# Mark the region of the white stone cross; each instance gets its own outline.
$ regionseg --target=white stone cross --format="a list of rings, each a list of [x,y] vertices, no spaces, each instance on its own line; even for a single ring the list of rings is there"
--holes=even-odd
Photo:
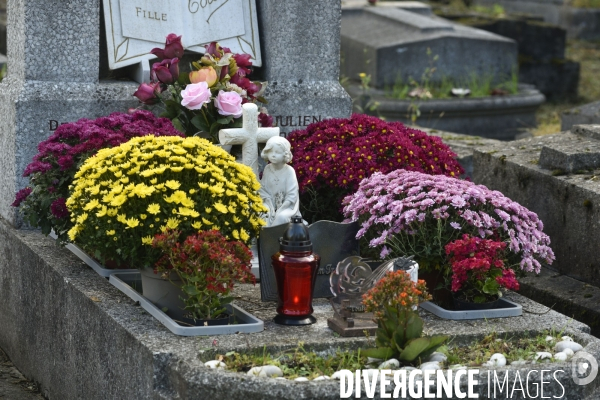
[[[242,145],[242,163],[252,168],[258,179],[259,174],[258,167],[258,143],[265,143],[269,138],[280,135],[280,127],[272,128],[258,128],[258,108],[256,104],[252,103],[247,103],[242,106],[243,112],[243,128],[237,128],[221,129],[219,132],[219,140],[221,145]]]

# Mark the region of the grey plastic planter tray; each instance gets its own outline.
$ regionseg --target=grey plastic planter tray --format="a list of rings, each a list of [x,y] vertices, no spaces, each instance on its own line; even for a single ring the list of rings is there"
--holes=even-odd
[[[172,319],[147,299],[133,287],[141,288],[141,274],[138,272],[125,272],[119,271],[110,275],[109,282],[135,301],[140,303],[141,306],[164,325],[168,329],[176,335],[187,336],[218,335],[241,333],[256,333],[264,330],[264,322],[240,308],[232,304],[226,306],[230,314],[233,313],[239,323],[233,325],[211,326],[187,327],[179,325]]]
[[[71,243],[64,246],[89,266],[101,276],[107,278],[111,275],[115,273],[122,273],[126,272],[129,273],[133,273],[139,271],[136,269],[109,269],[105,268],[92,258],[79,247]],[[56,240],[57,238],[56,234],[52,230],[49,236]]]
[[[495,309],[482,310],[456,311],[444,309],[437,305],[431,302],[425,302],[418,305],[425,310],[428,311],[441,318],[453,320],[482,319],[510,317],[518,316],[522,315],[522,306],[509,300],[502,298],[500,301],[500,307]]]

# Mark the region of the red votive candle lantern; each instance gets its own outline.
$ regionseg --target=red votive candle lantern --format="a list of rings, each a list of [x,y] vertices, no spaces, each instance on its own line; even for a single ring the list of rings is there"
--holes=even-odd
[[[301,216],[294,216],[280,240],[280,251],[272,256],[272,263],[276,279],[278,294],[278,304],[277,311],[278,315],[274,318],[274,322],[284,325],[308,325],[316,322],[316,318],[312,317],[313,309],[312,305],[313,293],[320,261],[320,257],[312,252],[312,244],[310,240],[308,230],[302,222]]]

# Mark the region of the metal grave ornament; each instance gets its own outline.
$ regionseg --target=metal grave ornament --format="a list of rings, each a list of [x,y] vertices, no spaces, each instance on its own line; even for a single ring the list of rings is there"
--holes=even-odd
[[[412,256],[407,258],[401,257],[388,260],[383,262],[367,260],[358,256],[351,256],[338,263],[335,270],[330,274],[330,291],[334,297],[333,301],[339,305],[345,300],[346,307],[355,312],[364,312],[364,307],[362,304],[362,296],[378,282],[387,272],[400,270],[404,270],[411,276],[411,280],[416,281],[418,276],[418,264],[412,260]]]
[[[338,263],[335,270],[330,274],[330,289],[334,297],[330,300],[334,313],[333,317],[328,319],[328,327],[343,337],[354,337],[363,336],[367,331],[369,335],[374,335],[377,328],[373,313],[365,311],[362,301],[362,296],[378,282],[388,272],[402,270],[407,272],[410,276],[412,281],[416,282],[418,278],[418,264],[412,260],[412,256],[406,258],[402,257],[384,261],[372,261],[356,256],[351,256]]]
[[[332,297],[329,280],[329,276],[339,262],[347,257],[359,254],[358,242],[355,238],[360,225],[356,222],[348,223],[341,223],[330,221],[318,221],[308,227],[309,234],[313,245],[313,251],[321,256],[321,260],[313,293],[313,298],[325,298]],[[279,241],[287,227],[287,223],[275,226],[262,228],[258,241],[261,296],[262,301],[277,301],[278,297],[275,275],[271,262],[271,256],[279,251]]]

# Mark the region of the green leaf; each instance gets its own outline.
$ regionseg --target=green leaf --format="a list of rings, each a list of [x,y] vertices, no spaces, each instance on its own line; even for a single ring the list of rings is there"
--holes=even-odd
[[[390,358],[394,355],[394,353],[392,349],[388,347],[380,347],[376,348],[373,348],[361,350],[361,355],[364,355],[365,357],[369,357],[381,359],[386,360]]]
[[[201,131],[208,132],[210,131],[210,127],[206,122],[202,114],[197,114],[199,115],[194,116],[190,121],[192,125],[193,125]]]
[[[429,346],[418,356],[422,359],[427,357],[430,355],[440,347],[444,343],[448,340],[449,336],[443,335],[435,335],[437,336],[428,337],[428,338],[430,342]]]
[[[486,297],[482,295],[478,295],[474,297],[474,302],[477,303],[482,303],[486,302]]]
[[[178,118],[174,118],[173,120],[172,118],[172,123],[175,128],[176,129],[181,132],[184,133],[185,133],[185,127],[183,126]]]
[[[214,122],[210,127],[210,128],[209,132],[212,137],[216,137],[221,126],[222,125],[217,122]]]
[[[483,292],[490,295],[498,293],[500,285],[499,284],[494,278],[488,278],[485,282],[485,283],[483,287]]]
[[[398,350],[400,353],[403,349],[405,344],[406,336],[405,338],[405,333],[403,329],[397,329],[394,334],[393,338],[393,342],[395,346]]]
[[[405,340],[409,340],[418,338],[422,335],[423,329],[423,321],[417,313],[413,311],[409,311],[411,312],[407,312],[408,318],[406,324],[406,335]]]
[[[256,99],[260,102],[264,104],[268,104],[268,102],[264,97],[260,96],[259,95]]]
[[[200,293],[195,286],[191,285],[185,285],[180,289],[182,289],[184,293],[188,294],[190,296],[194,296],[199,294]]]
[[[233,120],[233,116],[228,116],[228,117],[217,119],[217,121],[216,122],[222,125],[226,125],[232,122]]]
[[[416,359],[419,355],[429,347],[430,343],[430,339],[423,337],[424,338],[419,338],[409,341],[404,349],[400,354],[398,358],[399,360],[404,361],[411,362]]]

